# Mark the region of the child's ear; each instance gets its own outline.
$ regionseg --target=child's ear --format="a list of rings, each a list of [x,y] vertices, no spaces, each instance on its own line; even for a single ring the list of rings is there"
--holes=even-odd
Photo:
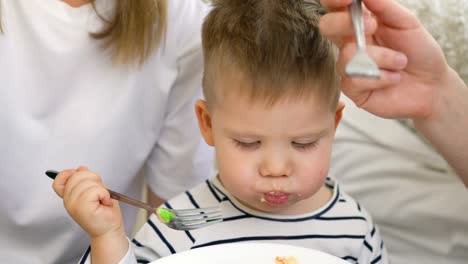
[[[337,107],[337,109],[335,115],[335,129],[337,128],[342,118],[344,107],[345,109],[345,105],[344,102],[340,101],[339,100]]]
[[[212,129],[211,116],[207,106],[206,101],[202,100],[197,100],[195,104],[195,110],[197,118],[200,131],[206,143],[211,146],[214,146],[214,142],[213,138]]]

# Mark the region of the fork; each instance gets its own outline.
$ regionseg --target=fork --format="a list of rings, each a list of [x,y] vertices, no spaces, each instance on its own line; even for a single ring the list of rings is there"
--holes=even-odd
[[[353,77],[362,77],[367,78],[376,79],[380,78],[380,73],[379,69],[376,64],[369,56],[366,50],[365,36],[364,31],[364,26],[362,14],[362,7],[361,0],[353,0],[349,8],[351,14],[355,36],[357,44],[357,51],[351,60],[347,65],[345,71],[348,76]]]
[[[111,198],[125,203],[134,206],[147,210],[149,212],[156,214],[158,220],[172,229],[181,230],[191,230],[200,228],[223,221],[221,212],[218,207],[213,207],[190,209],[170,209],[161,207],[157,208],[152,207],[151,205],[129,197],[114,191],[108,189]],[[59,172],[54,170],[48,170],[44,173],[52,179],[55,179]]]

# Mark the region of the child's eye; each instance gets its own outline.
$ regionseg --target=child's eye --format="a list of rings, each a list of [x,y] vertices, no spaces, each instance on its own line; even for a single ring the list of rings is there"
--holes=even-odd
[[[307,150],[315,148],[317,145],[317,141],[313,141],[315,142],[302,143],[296,142],[292,142],[293,147],[300,150]]]
[[[253,150],[259,147],[260,145],[260,141],[248,142],[241,141],[237,140],[234,140],[235,145],[243,149],[249,150]]]

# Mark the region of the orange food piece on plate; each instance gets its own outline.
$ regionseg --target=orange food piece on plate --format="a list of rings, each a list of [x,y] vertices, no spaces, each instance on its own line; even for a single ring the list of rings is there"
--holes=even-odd
[[[298,264],[295,258],[293,257],[278,257],[278,255],[275,259],[275,263],[278,264]]]

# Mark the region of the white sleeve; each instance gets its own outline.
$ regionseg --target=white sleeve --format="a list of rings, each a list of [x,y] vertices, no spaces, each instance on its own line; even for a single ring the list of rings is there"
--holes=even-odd
[[[372,225],[369,231],[366,235],[364,239],[363,244],[361,248],[360,254],[358,258],[357,263],[364,264],[388,264],[389,262],[387,251],[378,229],[376,226]]]
[[[130,242],[130,240],[128,240],[129,244],[129,247],[127,252],[125,256],[120,260],[118,264],[137,264],[136,258],[135,256],[133,243]]]
[[[125,255],[118,263],[119,264],[137,264],[136,258],[135,257],[133,245],[128,238],[127,238],[129,245],[129,247]],[[79,264],[91,264],[91,258],[90,249],[87,250],[87,251],[79,262]]]
[[[200,1],[169,1],[169,24],[166,43],[162,47],[168,52],[177,53],[177,78],[173,83],[168,95],[167,108],[157,143],[148,159],[144,170],[147,181],[152,191],[161,197],[167,199],[197,184],[213,174],[213,150],[203,142],[197,123],[194,107],[195,100],[202,98],[201,85],[203,66],[203,61],[201,45],[201,24],[207,11],[208,7]]]

